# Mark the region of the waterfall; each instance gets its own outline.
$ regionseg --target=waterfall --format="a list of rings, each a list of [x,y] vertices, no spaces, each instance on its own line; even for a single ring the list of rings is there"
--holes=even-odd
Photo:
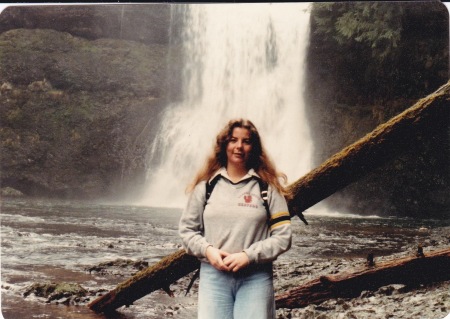
[[[262,3],[258,4],[195,4],[185,5],[182,36],[183,54],[181,101],[168,105],[160,122],[160,127],[149,152],[148,184],[141,204],[152,206],[183,207],[185,202],[185,189],[212,149],[217,134],[230,119],[241,117],[250,119],[258,129],[265,147],[279,170],[287,174],[290,182],[294,181],[310,170],[312,148],[303,102],[305,55],[309,40],[309,12],[307,3],[283,3],[277,4]]]

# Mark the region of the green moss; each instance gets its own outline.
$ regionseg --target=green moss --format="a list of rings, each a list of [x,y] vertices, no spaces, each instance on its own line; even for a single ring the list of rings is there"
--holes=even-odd
[[[15,122],[20,121],[23,117],[23,113],[21,109],[19,108],[15,108],[13,109],[8,111],[6,115],[6,121],[11,122]]]
[[[88,291],[77,283],[72,283],[63,282],[59,283],[36,283],[28,287],[24,293],[24,297],[34,294],[35,296],[40,297],[46,298],[50,301],[51,300],[60,299],[64,297],[73,296],[85,296]]]

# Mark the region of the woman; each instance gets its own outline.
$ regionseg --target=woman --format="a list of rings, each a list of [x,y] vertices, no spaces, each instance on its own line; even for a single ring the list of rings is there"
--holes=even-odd
[[[272,263],[279,255],[287,251],[291,245],[291,233],[289,213],[284,195],[287,195],[279,180],[286,180],[286,175],[277,172],[263,148],[258,131],[250,121],[241,119],[231,121],[218,135],[213,153],[208,159],[205,166],[197,175],[189,189],[190,197],[180,220],[179,231],[186,252],[197,257],[201,260],[198,308],[198,319],[263,319],[275,318],[275,311]],[[268,184],[267,208],[270,213],[269,220],[261,193],[260,179]],[[213,180],[217,181],[209,196],[206,195],[206,183]]]

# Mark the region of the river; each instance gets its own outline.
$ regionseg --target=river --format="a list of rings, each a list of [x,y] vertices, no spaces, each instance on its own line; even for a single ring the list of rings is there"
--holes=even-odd
[[[16,198],[3,198],[1,204],[1,247],[2,313],[6,319],[27,318],[107,318],[90,311],[85,305],[71,306],[48,304],[33,295],[23,298],[23,294],[27,287],[36,282],[76,282],[88,290],[111,289],[127,278],[123,273],[103,275],[96,273],[88,273],[87,269],[103,262],[121,259],[143,260],[151,264],[182,247],[177,234],[177,225],[182,209],[148,207],[98,202]],[[371,216],[365,217],[333,213],[322,213],[312,210],[304,213],[310,225],[305,225],[297,218],[293,218],[293,245],[291,250],[279,258],[277,263],[292,264],[314,260],[326,261],[337,258],[352,259],[365,257],[370,250],[378,257],[400,252],[426,239],[429,233],[424,228],[430,230],[442,226],[450,226],[450,221],[425,220],[419,221],[415,219]],[[179,312],[179,318],[196,318],[196,294],[192,293],[186,297],[179,292],[174,299],[161,292],[155,292],[138,301],[129,308],[119,308],[116,318],[165,318],[170,310],[174,316]]]

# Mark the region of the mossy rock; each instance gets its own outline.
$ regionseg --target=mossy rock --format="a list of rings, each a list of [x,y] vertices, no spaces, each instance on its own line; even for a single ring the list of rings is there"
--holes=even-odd
[[[141,260],[122,259],[118,259],[101,263],[99,264],[85,269],[90,273],[94,272],[101,275],[117,275],[121,276],[130,275],[134,275],[137,271],[141,271],[149,266],[149,262]]]
[[[0,195],[3,197],[20,197],[24,196],[24,194],[18,190],[15,189],[10,187],[5,187],[0,189]]]
[[[25,297],[33,294],[38,297],[46,298],[48,303],[53,301],[62,299],[67,298],[63,303],[68,303],[71,298],[81,297],[85,297],[88,293],[88,291],[80,285],[76,283],[70,283],[63,282],[59,283],[35,283],[27,288],[23,295]]]

